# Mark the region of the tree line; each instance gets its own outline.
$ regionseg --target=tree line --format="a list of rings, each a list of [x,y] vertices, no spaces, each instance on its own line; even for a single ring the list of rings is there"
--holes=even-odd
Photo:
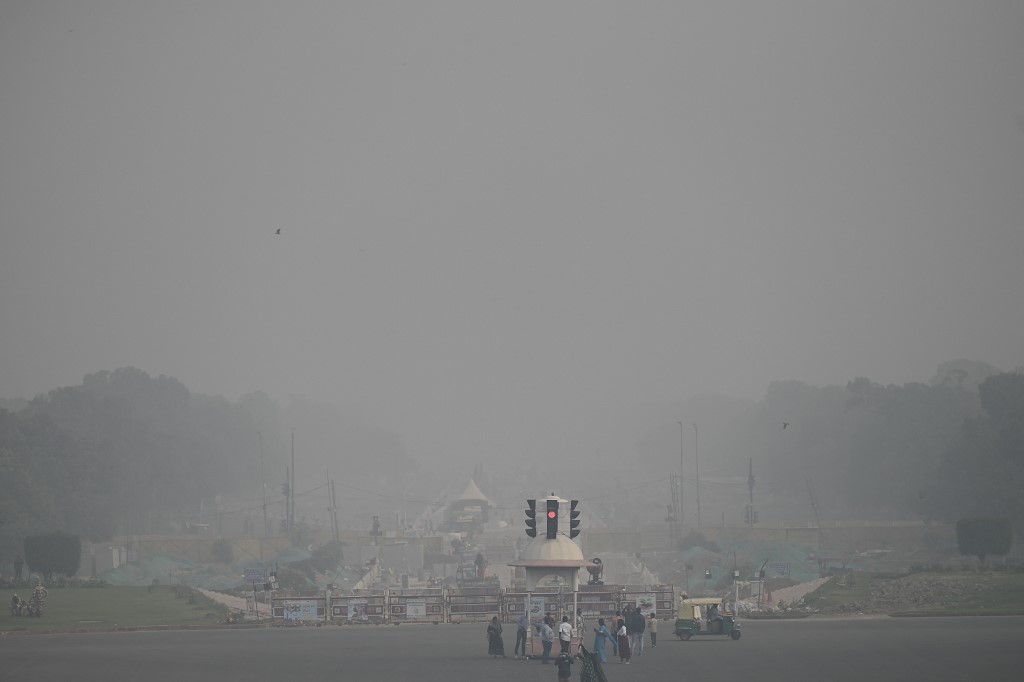
[[[700,470],[705,477],[729,477],[736,482],[731,505],[726,511],[737,517],[746,501],[748,468],[752,465],[755,476],[754,503],[761,511],[761,521],[813,519],[809,488],[817,500],[823,521],[913,519],[953,522],[966,517],[1009,518],[1018,535],[1024,528],[1024,373],[1004,372],[983,363],[956,361],[942,365],[930,382],[886,386],[860,377],[843,385],[815,386],[793,381],[773,382],[759,401],[744,401],[714,396],[697,399],[685,409],[690,415],[683,425],[700,421]],[[689,468],[692,464],[693,433],[687,428],[683,443],[674,421],[643,439],[638,448],[643,466],[678,471],[681,445]],[[693,468],[687,470],[692,485]]]
[[[262,485],[261,467],[275,489],[284,476],[291,423],[309,424],[304,436],[316,431],[308,414],[322,422],[327,407],[302,401],[282,408],[263,393],[252,393],[235,401],[190,392],[179,380],[164,376],[153,377],[133,367],[88,374],[80,385],[55,389],[11,410],[0,407],[0,524],[3,536],[10,538],[57,530],[101,542],[130,527],[133,532],[165,532],[180,529],[182,520],[194,519],[204,501],[211,506],[216,495],[237,495],[257,499]],[[318,453],[315,465],[307,449],[308,471],[323,471],[322,457],[353,471],[387,472],[408,458],[398,436],[333,416],[331,431],[319,437],[338,446],[330,453]],[[354,450],[371,456],[349,457]],[[262,457],[257,435],[262,436]]]

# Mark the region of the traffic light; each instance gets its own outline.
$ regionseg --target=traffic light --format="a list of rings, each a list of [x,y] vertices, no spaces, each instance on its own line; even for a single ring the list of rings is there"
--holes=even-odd
[[[557,499],[547,499],[546,524],[546,535],[547,539],[556,539],[558,527],[558,521],[559,503]]]
[[[751,522],[751,505],[746,505],[744,513],[745,524],[750,526]]]
[[[754,510],[753,513],[752,523],[757,525],[759,518],[759,514],[757,510]]]
[[[580,531],[579,529],[580,521],[579,519],[580,513],[577,509],[579,502],[578,500],[570,500],[570,538],[574,538],[579,535]]]
[[[526,518],[526,533],[530,538],[535,538],[537,534],[536,524],[537,526],[536,511],[536,500],[534,499],[527,500],[528,509],[525,510]]]

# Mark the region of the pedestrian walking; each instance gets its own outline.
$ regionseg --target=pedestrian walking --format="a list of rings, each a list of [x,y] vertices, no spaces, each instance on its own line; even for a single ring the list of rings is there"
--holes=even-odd
[[[620,626],[617,631],[618,645],[618,655],[621,663],[629,664],[631,656],[629,637],[627,633],[627,629],[624,620],[619,620]]]
[[[514,658],[526,657],[526,644],[528,636],[528,631],[530,623],[529,614],[525,612],[519,616],[516,623],[517,627],[516,636],[516,640],[514,650]]]
[[[560,652],[566,654],[570,653],[572,633],[572,626],[569,621],[569,616],[565,615],[559,626],[559,636]]]
[[[580,682],[608,682],[607,678],[603,670],[602,661],[596,652],[588,652],[582,644],[580,644],[576,657],[581,662],[580,677]]]
[[[546,620],[545,620],[540,627],[540,636],[542,643],[543,652],[542,657],[542,663],[547,665],[555,636],[554,631]]]
[[[618,656],[618,644],[617,633],[622,620],[622,611],[616,611],[615,616],[611,619],[610,630],[612,634],[611,640],[613,648],[613,656]]]
[[[648,621],[648,626],[647,630],[650,636],[651,646],[652,648],[656,648],[658,620],[654,611],[652,611],[649,616]]]
[[[594,651],[602,663],[606,662],[606,653],[605,649],[607,641],[612,639],[612,635],[608,629],[603,618],[598,618],[598,627],[594,628],[595,635],[594,646]]]
[[[633,637],[631,641],[631,652],[638,656],[642,656],[644,648],[644,644],[646,625],[646,621],[641,611],[637,608],[633,613],[634,624],[633,631]]]
[[[494,616],[487,628],[488,650],[488,655],[495,657],[505,657],[504,647],[502,633],[502,627],[496,616]]]

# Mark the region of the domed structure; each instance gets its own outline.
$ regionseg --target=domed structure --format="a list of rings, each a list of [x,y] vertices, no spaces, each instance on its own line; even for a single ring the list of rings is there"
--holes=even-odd
[[[590,563],[584,560],[583,554],[578,545],[566,536],[560,534],[553,540],[540,537],[532,539],[523,550],[518,561],[510,563],[510,566],[574,568],[582,567]]]
[[[562,504],[571,502],[558,497],[552,492],[549,497],[536,500],[529,500],[531,507],[527,512],[529,520],[539,509],[535,503],[541,503],[547,507],[547,514],[554,522],[549,521],[546,531],[541,536],[541,529],[537,527],[538,534],[526,545],[517,561],[509,562],[509,566],[525,568],[527,591],[533,592],[542,578],[552,575],[563,579],[570,585],[573,592],[578,590],[580,569],[591,562],[584,560],[580,547],[567,535],[557,530],[558,517],[570,521],[575,517],[567,513],[559,514]],[[550,531],[555,537],[547,538]],[[570,510],[576,506],[574,501]]]

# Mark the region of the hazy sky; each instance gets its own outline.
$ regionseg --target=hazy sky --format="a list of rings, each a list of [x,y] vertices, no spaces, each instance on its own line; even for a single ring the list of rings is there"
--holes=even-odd
[[[258,388],[281,400],[297,393],[351,407],[403,434],[413,455],[538,454],[600,449],[607,436],[594,418],[711,391],[756,398],[777,378],[827,385],[864,375],[883,384],[927,380],[940,362],[965,357],[1011,369],[1024,361],[1024,2],[461,2],[0,1],[0,397],[25,397],[80,381],[85,373],[125,366],[175,377],[195,391],[234,398]]]

